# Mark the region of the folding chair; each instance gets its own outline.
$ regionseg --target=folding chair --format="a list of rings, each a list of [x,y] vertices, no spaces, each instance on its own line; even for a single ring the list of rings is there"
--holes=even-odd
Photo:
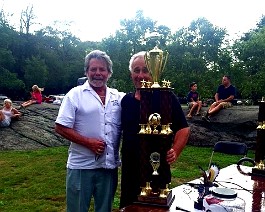
[[[214,152],[217,152],[232,155],[243,155],[241,156],[245,157],[247,156],[248,148],[246,144],[244,143],[228,141],[218,141],[214,146],[211,156],[208,169],[210,168],[212,161],[212,157],[213,159]]]

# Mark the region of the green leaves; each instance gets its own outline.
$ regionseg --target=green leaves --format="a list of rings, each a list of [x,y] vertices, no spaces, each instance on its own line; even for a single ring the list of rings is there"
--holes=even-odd
[[[226,37],[227,33],[225,29],[216,26],[203,17],[191,22],[190,25],[173,32],[167,26],[158,25],[156,21],[144,16],[143,11],[139,10],[133,18],[121,20],[120,27],[115,34],[103,39],[101,42],[81,41],[69,31],[69,25],[60,23],[60,31],[58,25],[45,27],[31,34],[29,28],[35,18],[32,7],[23,12],[23,20],[28,20],[30,25],[22,25],[22,32],[15,31],[9,24],[3,12],[0,13],[0,43],[1,93],[11,92],[14,88],[27,89],[35,83],[45,88],[44,94],[65,93],[75,86],[78,78],[84,76],[83,66],[85,54],[92,50],[99,49],[107,52],[112,59],[114,72],[108,84],[122,91],[126,92],[134,90],[128,69],[130,57],[136,52],[153,49],[156,42],[146,39],[146,35],[152,32],[160,33],[159,48],[170,53],[164,72],[161,77],[171,81],[176,94],[186,95],[189,90],[188,84],[195,80],[198,84],[198,90],[202,98],[213,97],[222,76],[227,73],[232,76],[233,84],[237,87],[244,98],[250,97],[252,91],[259,96],[265,95],[265,33],[264,24],[265,20],[263,16],[255,29],[246,33],[241,39],[232,44],[227,41]]]

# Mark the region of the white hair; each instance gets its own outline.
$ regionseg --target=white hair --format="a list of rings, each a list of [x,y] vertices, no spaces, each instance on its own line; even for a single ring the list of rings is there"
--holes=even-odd
[[[132,64],[133,62],[136,58],[144,56],[146,53],[146,51],[141,51],[137,53],[132,56],[129,62],[129,69],[131,73],[132,71]]]
[[[11,104],[12,104],[12,101],[11,100],[7,98],[7,99],[4,100],[4,103],[8,103],[7,102]]]

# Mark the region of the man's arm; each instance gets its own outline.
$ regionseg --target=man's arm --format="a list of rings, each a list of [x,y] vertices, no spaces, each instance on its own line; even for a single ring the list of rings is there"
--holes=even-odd
[[[236,92],[234,87],[231,85],[230,86],[230,87],[226,89],[229,89],[230,96],[228,98],[219,100],[218,102],[229,102],[233,100],[235,96],[235,92]]]
[[[219,100],[219,94],[217,92],[215,95],[215,102],[218,102]]]
[[[81,135],[73,129],[64,126],[56,123],[55,127],[55,131],[62,136],[70,141],[84,146],[97,154],[101,154],[104,152],[105,146],[104,142],[94,138],[88,138]]]
[[[234,95],[230,95],[228,98],[219,100],[219,96],[217,92],[215,95],[215,101],[218,102],[229,102],[233,100],[234,99]]]
[[[233,100],[234,99],[234,95],[230,95],[229,97],[221,101],[224,102],[229,102]]]
[[[185,127],[187,128],[183,128],[176,132],[174,139],[174,142],[172,147],[167,153],[167,161],[170,165],[171,164],[177,160],[177,159],[180,155],[182,151],[186,145],[187,142],[190,134],[190,127]]]

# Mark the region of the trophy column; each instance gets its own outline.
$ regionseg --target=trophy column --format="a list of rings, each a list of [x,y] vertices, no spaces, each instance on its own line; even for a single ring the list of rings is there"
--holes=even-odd
[[[165,207],[169,207],[173,201],[172,193],[169,187],[171,180],[170,166],[166,160],[167,151],[171,148],[174,137],[173,131],[169,128],[172,122],[172,88],[170,88],[170,82],[163,80],[162,88],[159,84],[159,78],[165,67],[167,61],[168,53],[160,50],[157,45],[151,50],[146,52],[144,57],[146,66],[148,69],[152,77],[152,82],[142,81],[142,86],[140,89],[141,100],[140,98],[140,124],[141,128],[139,132],[140,142],[140,162],[141,160],[140,171],[141,191],[137,198],[139,203],[160,205]]]
[[[252,211],[260,211],[262,202],[265,192],[265,183],[264,179],[265,175],[265,167],[264,163],[265,155],[265,105],[264,96],[261,101],[259,103],[258,123],[257,131],[257,135],[255,155],[255,162],[256,164],[254,168],[252,168],[252,174],[251,179],[255,180],[254,181],[252,199],[253,197],[252,207]]]
[[[154,204],[168,207],[172,202],[172,194],[169,188],[171,178],[170,165],[167,163],[166,158],[167,151],[171,148],[174,136],[170,128],[170,123],[172,123],[172,118],[171,97],[172,93],[171,88],[140,88],[141,96],[140,107],[141,113],[140,122],[141,128],[139,133],[140,139],[140,153],[141,165],[140,169],[141,177],[141,192],[138,196],[138,201],[147,204]]]
[[[265,167],[264,163],[265,155],[265,105],[264,96],[259,104],[258,122],[259,124],[257,128],[257,135],[255,155],[255,160],[256,166],[252,169],[252,173],[255,174],[263,176],[265,176]]]

